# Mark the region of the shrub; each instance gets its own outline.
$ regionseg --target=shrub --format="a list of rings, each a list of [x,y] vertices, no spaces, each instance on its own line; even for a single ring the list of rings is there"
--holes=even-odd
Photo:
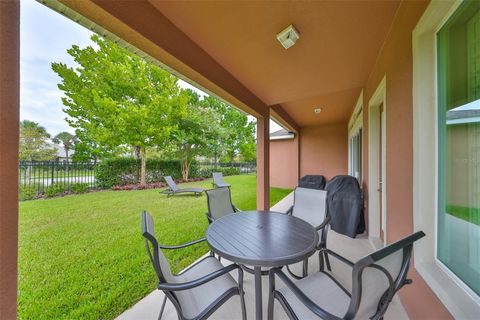
[[[19,200],[22,201],[35,199],[37,196],[37,192],[34,185],[25,185],[19,187]]]
[[[220,172],[225,176],[236,175],[240,174],[240,169],[235,167],[219,167],[215,168],[207,168],[201,169],[199,175],[205,178],[211,178],[213,174],[213,172]]]
[[[97,186],[101,188],[110,188],[114,186],[121,186],[139,183],[140,169],[140,160],[132,158],[114,158],[112,159],[105,160],[96,166],[96,176]],[[176,160],[169,160],[147,159],[146,168],[146,179],[147,183],[163,182],[163,176],[172,176],[173,179],[178,179],[182,178],[181,171],[180,161]],[[197,163],[192,163],[189,177],[192,178],[199,177],[199,169]]]
[[[64,194],[65,193],[65,189],[63,185],[62,184],[54,183],[45,188],[45,189],[44,193],[47,198],[53,197]]]
[[[138,190],[151,189],[164,188],[168,186],[167,183],[163,182],[156,182],[152,183],[149,183],[143,186],[139,184],[131,184],[119,186],[115,185],[111,189],[115,191],[123,191]],[[191,182],[202,181],[206,179],[198,177],[200,178],[197,178],[190,179],[187,181],[182,180],[184,179],[176,180],[176,183],[180,183]]]
[[[89,189],[89,184],[87,183],[73,183],[71,186],[71,191],[75,193],[84,193],[88,191]]]

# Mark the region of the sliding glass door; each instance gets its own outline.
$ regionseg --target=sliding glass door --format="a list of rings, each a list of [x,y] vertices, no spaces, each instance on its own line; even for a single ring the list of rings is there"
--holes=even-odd
[[[437,258],[475,293],[480,295],[480,1],[466,1],[456,11],[437,34],[438,58],[438,133],[439,166]]]

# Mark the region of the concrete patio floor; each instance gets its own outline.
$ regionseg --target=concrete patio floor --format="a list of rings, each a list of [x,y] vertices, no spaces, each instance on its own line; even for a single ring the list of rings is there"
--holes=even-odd
[[[341,235],[329,230],[327,242],[330,249],[344,256],[350,260],[355,261],[373,251],[373,248],[366,236],[359,236],[355,240]],[[157,319],[164,295],[161,291],[155,290],[129,309],[116,318],[119,320],[144,320]],[[235,296],[228,301],[213,314],[209,319],[228,320],[241,319],[240,302],[239,297]],[[252,274],[245,272],[244,285],[247,314],[247,319],[255,319],[255,311],[254,278]],[[332,272],[336,279],[347,289],[351,290],[351,269],[332,258],[331,257]],[[399,299],[395,296],[385,316],[385,319],[408,319],[408,316]],[[272,207],[272,211],[282,212],[286,212],[293,202],[293,192]],[[268,286],[268,276],[262,277],[263,300],[263,311],[265,320],[267,316]],[[178,319],[175,309],[171,303],[167,302],[162,319]],[[275,301],[274,314],[274,319],[289,319],[279,303]],[[317,255],[313,255],[309,261],[309,272],[313,272],[318,269],[318,260]],[[297,274],[301,274],[301,265],[298,264],[292,268]],[[237,280],[237,273],[232,271],[232,276]],[[227,265],[231,263],[222,259],[222,264]]]

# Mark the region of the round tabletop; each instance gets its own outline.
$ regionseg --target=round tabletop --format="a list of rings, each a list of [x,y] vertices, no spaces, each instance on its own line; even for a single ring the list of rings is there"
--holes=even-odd
[[[213,252],[231,261],[252,266],[274,267],[286,265],[301,261],[313,254],[318,243],[318,234],[312,225],[296,217],[280,213],[265,211],[245,211],[231,214],[214,221],[208,228],[206,234],[207,241]]]

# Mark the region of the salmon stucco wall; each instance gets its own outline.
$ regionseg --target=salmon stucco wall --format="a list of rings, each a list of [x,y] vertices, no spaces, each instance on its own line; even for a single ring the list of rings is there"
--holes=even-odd
[[[297,185],[299,172],[298,167],[298,136],[294,139],[276,140],[270,140],[270,186],[281,188],[293,188]]]
[[[348,173],[348,136],[347,123],[339,123],[335,124],[309,127],[302,128],[300,132],[300,176],[312,174],[324,175],[327,180],[337,175],[343,175]]]
[[[412,88],[413,82],[412,31],[429,3],[421,1],[403,1],[396,14],[394,21],[364,90],[364,129],[363,144],[364,148],[363,157],[364,186],[368,186],[368,103],[383,77],[386,77],[386,150],[387,242],[391,243],[413,232],[413,103]],[[411,319],[450,319],[451,315],[418,273],[412,268],[409,275],[414,281],[413,285],[407,286],[400,292],[401,300],[408,314]]]

